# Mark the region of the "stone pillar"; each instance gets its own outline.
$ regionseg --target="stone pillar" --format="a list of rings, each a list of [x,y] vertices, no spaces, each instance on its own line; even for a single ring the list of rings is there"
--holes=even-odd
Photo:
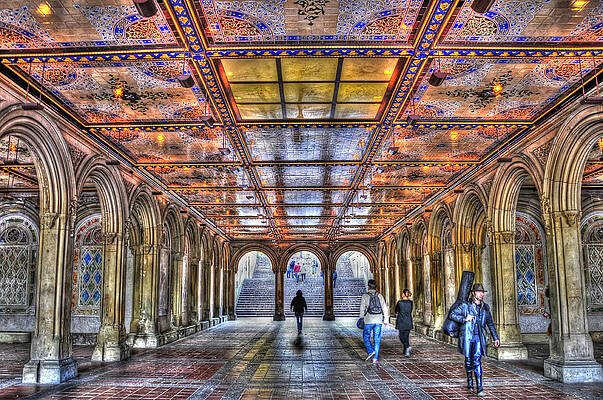
[[[524,359],[528,357],[527,349],[523,344],[519,324],[517,302],[517,283],[515,265],[514,232],[508,231],[492,232],[490,236],[491,250],[492,294],[493,303],[491,309],[494,322],[501,341],[501,346],[497,349],[491,344],[488,349],[488,354],[502,360]]]
[[[423,324],[426,326],[432,326],[432,312],[431,314],[432,307],[431,288],[430,265],[430,259],[428,254],[424,252],[422,262],[422,266],[421,270],[423,279],[422,278],[423,298]]]
[[[173,270],[171,279],[172,283],[171,287],[172,291],[171,296],[172,300],[171,309],[172,317],[171,319],[172,323],[175,327],[179,327],[183,325],[182,293],[182,284],[183,280],[182,278],[184,262],[182,254],[172,254],[172,266]]]
[[[430,254],[430,279],[431,301],[432,321],[431,326],[435,332],[441,329],[445,317],[444,304],[444,298],[442,286],[443,279],[442,266],[442,261],[441,252],[435,251]]]
[[[210,321],[212,317],[211,302],[211,295],[212,287],[211,278],[212,276],[211,271],[212,267],[210,263],[206,263],[203,265],[202,276],[203,277],[202,282],[202,320],[206,321]]]
[[[160,246],[144,244],[134,248],[136,254],[135,261],[136,262],[134,279],[135,285],[133,318],[131,326],[131,345],[135,348],[153,348],[159,345],[158,331],[157,327],[158,323],[158,274]]]
[[[106,233],[103,251],[103,274],[102,291],[103,295],[100,312],[101,324],[97,338],[97,344],[92,355],[92,360],[106,362],[123,360],[129,358],[129,347],[126,343],[127,336],[124,324],[125,318],[125,278],[126,262],[124,240],[122,233]]]
[[[187,311],[187,325],[193,324],[199,321],[199,316],[197,310],[197,303],[198,271],[199,259],[197,258],[189,258],[188,267],[188,274],[189,278],[188,280],[186,289],[188,294],[185,304],[185,308]]]
[[[412,257],[413,283],[413,288],[411,289],[413,293],[414,313],[414,320],[417,322],[423,322],[423,309],[422,304],[423,304],[422,265],[422,257]]]
[[[603,382],[602,366],[595,361],[592,340],[589,334],[586,311],[586,287],[583,272],[581,252],[580,225],[580,213],[576,211],[560,211],[544,216],[547,233],[548,262],[552,332],[550,339],[550,357],[544,361],[544,376],[566,383],[585,382]]]
[[[455,292],[458,292],[458,286],[461,282],[462,272],[466,270],[469,271],[475,272],[473,264],[473,251],[472,251],[475,246],[473,243],[463,243],[455,245],[456,263],[456,281]],[[481,277],[476,274],[475,280],[481,282]]]
[[[273,318],[274,321],[285,321],[284,304],[284,272],[277,269],[275,272],[275,310]]]
[[[72,357],[72,346],[70,333],[71,313],[72,281],[72,262],[73,240],[69,232],[72,216],[67,214],[46,213],[41,216],[38,266],[36,272],[37,284],[35,305],[36,309],[34,331],[31,341],[29,362],[23,368],[23,383],[52,384],[58,384],[78,375],[77,366]]]
[[[229,320],[236,320],[235,305],[235,280],[236,274],[232,269],[228,269],[227,271],[228,291],[227,312]]]
[[[221,278],[222,270],[218,265],[214,269],[214,281],[213,285],[214,289],[213,298],[213,317],[218,319],[221,315],[222,311],[220,300],[221,300],[221,289],[222,291],[221,282]]]
[[[324,285],[324,309],[323,320],[331,321],[335,320],[334,311],[334,300],[333,275],[333,271],[329,266],[325,266],[323,273],[324,277],[323,281]]]

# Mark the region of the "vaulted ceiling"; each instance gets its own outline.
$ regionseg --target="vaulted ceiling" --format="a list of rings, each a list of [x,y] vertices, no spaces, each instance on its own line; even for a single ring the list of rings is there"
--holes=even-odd
[[[505,146],[520,139],[535,124],[545,120],[603,70],[603,1],[497,0],[485,15],[472,11],[472,1],[447,0],[268,0],[246,1],[194,0],[150,0],[159,11],[148,19],[140,15],[131,0],[5,0],[0,3],[0,58],[3,72],[35,94],[39,88],[48,107],[55,107],[104,145],[112,155],[154,182],[159,189],[185,201],[192,212],[212,222],[225,234],[236,239],[320,240],[376,238],[413,211],[458,185],[486,163],[504,153]],[[9,158],[0,184],[16,188],[35,188],[36,178],[25,149],[11,159],[11,142],[0,142],[0,154]],[[601,184],[599,154],[594,154],[585,174],[588,184]],[[435,71],[447,74],[440,86],[430,85],[429,79]],[[192,85],[181,85],[178,75],[192,76]]]

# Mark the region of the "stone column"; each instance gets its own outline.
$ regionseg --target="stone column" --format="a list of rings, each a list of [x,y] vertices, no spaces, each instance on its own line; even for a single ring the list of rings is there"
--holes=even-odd
[[[527,349],[523,344],[519,324],[517,302],[517,283],[515,265],[514,232],[508,231],[492,232],[490,236],[491,250],[492,294],[493,303],[491,309],[494,322],[501,341],[501,346],[497,350],[491,343],[488,349],[488,354],[503,360],[524,359],[528,357]]]
[[[277,268],[275,272],[275,310],[273,318],[274,321],[285,321],[284,304],[284,273]]]
[[[159,346],[158,329],[158,276],[160,245],[144,245],[136,246],[136,264],[134,280],[135,284],[134,307],[133,318],[131,326],[131,342],[133,348],[151,348]]]
[[[92,355],[92,360],[106,362],[123,360],[129,358],[129,347],[126,343],[127,336],[124,324],[125,318],[125,278],[126,262],[124,240],[122,233],[106,233],[103,251],[103,274],[102,291],[103,295],[100,312],[101,324],[97,338],[97,344]]]
[[[413,288],[411,289],[413,293],[414,313],[414,321],[423,323],[423,311],[424,311],[422,306],[423,302],[423,288],[422,281],[423,283],[422,266],[422,257],[412,257],[413,281]]]
[[[550,338],[550,357],[544,361],[544,376],[566,383],[585,382],[603,382],[602,366],[595,361],[592,340],[589,334],[586,310],[586,287],[584,278],[581,251],[580,226],[580,213],[576,211],[560,211],[544,216],[547,233],[548,265],[552,330]]]
[[[458,286],[461,282],[462,272],[466,270],[469,271],[475,272],[473,264],[473,251],[472,251],[475,246],[473,243],[461,243],[455,245],[456,265],[456,283],[455,292],[459,291],[458,290]],[[476,274],[476,281],[481,281],[481,277]]]
[[[221,269],[218,265],[214,269],[214,280],[213,287],[214,285],[213,302],[213,317],[218,319],[221,315],[222,311],[220,302],[221,292],[222,289],[220,284],[221,280]]]
[[[445,317],[444,304],[444,299],[442,287],[443,277],[441,252],[435,251],[429,255],[430,265],[430,279],[431,301],[432,322],[431,326],[434,331],[437,331],[441,329]]]
[[[334,311],[334,300],[333,275],[333,271],[330,266],[325,266],[323,273],[324,277],[323,281],[324,285],[324,309],[323,320],[331,321],[335,320]]]
[[[422,261],[422,273],[423,302],[423,324],[428,327],[432,326],[432,315],[431,311],[432,307],[431,288],[430,263],[430,259],[428,254],[424,253]]]
[[[172,254],[172,283],[171,287],[172,291],[171,295],[172,301],[171,308],[172,318],[172,322],[175,327],[179,327],[183,325],[182,294],[182,290],[183,258],[182,254]]]
[[[236,320],[235,305],[235,275],[236,275],[234,271],[230,269],[227,270],[228,291],[227,312],[229,320]]]
[[[205,321],[210,321],[212,317],[211,302],[212,281],[211,280],[212,275],[211,272],[212,267],[210,263],[206,263],[203,266],[202,275],[203,279],[202,280],[202,319]]]
[[[188,294],[187,299],[185,303],[185,308],[187,311],[187,325],[193,324],[199,321],[199,316],[197,312],[197,292],[198,272],[199,258],[190,258],[188,265],[188,275],[189,277],[186,289]]]
[[[71,313],[72,281],[72,262],[73,240],[69,232],[72,216],[67,214],[45,213],[41,218],[38,264],[36,274],[37,280],[36,299],[35,303],[36,311],[34,329],[30,349],[30,359],[23,369],[23,383],[56,384],[77,376],[77,366],[72,357],[72,346],[70,333]]]

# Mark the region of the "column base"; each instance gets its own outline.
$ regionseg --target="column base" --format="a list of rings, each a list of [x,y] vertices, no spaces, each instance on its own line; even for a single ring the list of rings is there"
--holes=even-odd
[[[492,342],[490,342],[487,347],[488,355],[493,357],[499,360],[520,360],[528,358],[528,352],[526,347],[521,343],[512,343],[508,344],[502,343],[497,349]]]
[[[158,336],[154,334],[130,334],[128,338],[128,343],[131,348],[156,348],[160,346],[160,340]]]
[[[283,313],[275,313],[273,317],[273,321],[285,321],[285,314]]]
[[[330,313],[326,313],[324,314],[323,315],[323,320],[328,321],[334,321],[335,319],[335,318],[334,314]]]
[[[60,360],[31,360],[24,366],[23,371],[22,383],[41,384],[59,384],[75,377],[78,375],[77,364],[71,357]]]
[[[106,362],[110,362],[121,361],[130,358],[130,347],[125,343],[98,343],[95,347],[91,359],[93,361]]]
[[[228,315],[228,319],[231,321],[237,320],[236,314],[234,313],[232,313]]]
[[[574,361],[559,361],[548,359],[544,360],[544,375],[549,378],[565,383],[580,383],[603,382],[603,374],[601,365],[594,360]]]

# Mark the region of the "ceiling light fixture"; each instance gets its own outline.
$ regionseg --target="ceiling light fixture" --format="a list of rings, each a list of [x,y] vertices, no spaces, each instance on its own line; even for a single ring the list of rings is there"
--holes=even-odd
[[[573,0],[571,6],[572,10],[575,11],[582,11],[584,8],[589,2],[589,0]]]
[[[492,90],[495,96],[499,96],[501,94],[503,90],[503,86],[499,83],[497,83],[495,82],[492,88]]]
[[[474,0],[470,6],[474,12],[481,14],[488,12],[495,2],[497,0]]]
[[[154,16],[158,11],[156,6],[154,0],[133,0],[134,5],[136,8],[139,14],[145,18],[149,18]]]
[[[182,87],[187,88],[192,88],[195,84],[195,82],[191,75],[187,73],[177,74],[176,78]]]
[[[45,1],[38,6],[37,10],[36,10],[38,14],[45,16],[50,15],[52,12],[51,7]]]

